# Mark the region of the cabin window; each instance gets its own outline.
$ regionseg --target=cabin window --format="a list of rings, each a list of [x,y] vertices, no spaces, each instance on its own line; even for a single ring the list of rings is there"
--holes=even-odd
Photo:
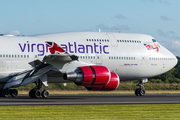
[[[154,39],[151,40],[154,42],[156,42],[156,40]]]

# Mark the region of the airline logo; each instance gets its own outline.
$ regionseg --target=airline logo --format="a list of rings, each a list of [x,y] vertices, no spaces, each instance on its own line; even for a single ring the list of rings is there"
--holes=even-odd
[[[47,45],[51,54],[56,54],[65,53],[67,51],[64,50],[59,46],[57,44],[53,42],[46,42]]]
[[[85,44],[87,45],[77,43],[75,42],[72,43],[68,42],[65,44],[60,44],[60,46],[59,46],[53,42],[48,42],[41,44],[43,43],[36,44],[38,43],[31,43],[28,41],[24,43],[18,43],[18,45],[20,49],[21,52],[38,52],[38,56],[43,56],[47,53],[51,52],[51,54],[58,54],[66,52],[71,53],[84,53],[88,54],[88,53],[92,54],[96,53],[94,54],[109,54],[108,47],[109,49],[109,45],[102,45],[101,43]],[[49,50],[48,48],[49,46]]]
[[[155,52],[159,52],[159,49],[160,47],[158,43],[157,44],[155,43],[152,45],[148,44],[144,44],[144,46],[148,49],[146,50],[151,50]]]

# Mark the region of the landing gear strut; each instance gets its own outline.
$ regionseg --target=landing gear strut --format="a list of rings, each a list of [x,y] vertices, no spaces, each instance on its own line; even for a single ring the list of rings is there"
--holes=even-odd
[[[39,79],[36,83],[35,81],[36,87],[31,90],[30,89],[29,96],[31,98],[43,98],[41,97],[46,98],[50,95],[49,94],[48,90],[41,90],[43,84],[42,83]]]
[[[143,79],[138,81],[140,82],[136,85],[140,87],[141,88],[137,88],[135,91],[135,95],[138,96],[144,96],[145,94],[145,89],[143,85],[143,83],[148,82],[147,78]]]

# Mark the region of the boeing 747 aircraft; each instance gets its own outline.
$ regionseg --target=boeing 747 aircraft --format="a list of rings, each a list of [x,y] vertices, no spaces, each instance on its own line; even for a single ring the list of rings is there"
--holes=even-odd
[[[169,51],[161,45],[151,36],[143,34],[118,33],[88,32],[72,32],[70,33],[61,33],[41,35],[31,36],[13,36],[1,35],[0,38],[1,43],[0,46],[0,96],[9,97],[15,97],[18,95],[18,91],[14,88],[32,83],[36,83],[36,87],[29,91],[29,96],[32,98],[38,98],[42,97],[47,98],[49,95],[49,91],[41,89],[42,85],[48,87],[48,83],[64,83],[73,82],[77,85],[86,87],[87,90],[102,91],[115,90],[119,85],[120,81],[135,80],[139,80],[138,84],[139,88],[134,91],[137,96],[143,96],[145,93],[145,88],[143,87],[143,83],[147,82],[148,78],[162,74],[173,68],[177,63],[176,57]]]

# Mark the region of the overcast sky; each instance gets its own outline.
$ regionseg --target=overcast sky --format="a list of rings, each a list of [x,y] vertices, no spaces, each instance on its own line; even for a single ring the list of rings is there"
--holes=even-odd
[[[120,31],[124,33],[143,33],[148,34],[154,37],[157,41],[168,49],[172,52],[177,56],[180,56],[180,6],[180,0],[28,0],[0,0],[0,33],[8,33],[26,35],[30,35],[60,32],[83,31],[90,31],[97,32],[99,28],[103,32],[118,32]]]

